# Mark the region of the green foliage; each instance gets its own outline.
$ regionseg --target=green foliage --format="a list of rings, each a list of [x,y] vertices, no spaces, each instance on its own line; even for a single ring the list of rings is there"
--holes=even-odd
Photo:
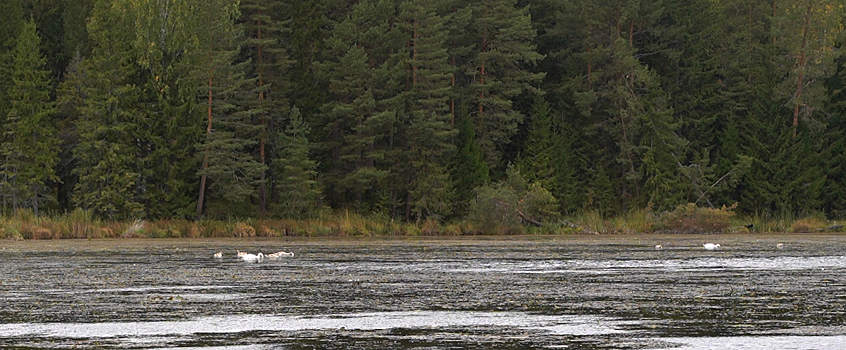
[[[258,111],[247,107],[258,96],[255,80],[245,77],[246,63],[236,63],[243,32],[234,23],[237,16],[237,2],[224,1],[216,6],[212,4],[204,8],[204,15],[212,26],[212,30],[198,37],[202,39],[196,59],[198,63],[195,72],[199,76],[197,101],[201,104],[206,126],[206,136],[197,145],[198,156],[202,158],[202,166],[197,173],[201,178],[200,196],[197,203],[197,219],[201,217],[204,200],[223,202],[218,204],[245,206],[257,193],[266,165],[255,158],[251,153],[252,148],[259,142],[258,138],[263,127],[252,122]]]
[[[412,83],[404,91],[399,93],[393,102],[399,105],[397,109],[398,131],[406,141],[403,149],[392,154],[401,154],[402,162],[398,162],[391,168],[404,180],[399,183],[407,186],[406,219],[420,221],[438,220],[449,215],[452,210],[452,185],[447,166],[455,148],[452,141],[458,132],[449,125],[451,118],[448,101],[452,74],[447,60],[448,54],[445,46],[447,17],[440,15],[435,7],[436,3],[403,2],[400,7],[400,32],[408,41],[407,49],[400,52],[396,60],[397,65],[392,69]]]
[[[400,231],[420,234],[476,232],[477,227],[438,226],[446,219],[462,221],[478,187],[486,197],[496,197],[503,189],[487,182],[508,174],[505,165],[513,161],[528,184],[522,191],[538,195],[535,207],[546,207],[544,198],[557,197],[561,214],[589,217],[607,232],[625,232],[624,225],[647,227],[644,212],[670,211],[687,202],[714,208],[737,203],[739,212],[770,217],[844,216],[844,177],[844,55],[843,6],[806,0],[642,1],[627,2],[567,1],[356,1],[319,0],[307,3],[285,0],[136,1],[132,0],[9,0],[0,2],[0,121],[2,149],[0,195],[6,211],[29,206],[34,212],[83,210],[100,219],[185,219],[199,215],[246,218],[265,215],[268,204],[276,215],[307,217],[328,209],[356,208],[357,213],[426,224],[424,228],[356,229],[357,234]],[[17,230],[30,237],[64,236],[63,229],[38,225]],[[126,228],[114,224],[90,236],[116,237]],[[188,230],[164,228],[149,235],[192,236]],[[533,220],[553,215],[543,211],[525,215]],[[523,231],[520,224],[492,229]],[[792,229],[787,219],[777,228]],[[295,103],[300,115],[288,115]],[[327,234],[311,226],[309,234]]]
[[[517,132],[517,126],[523,119],[523,114],[513,107],[513,98],[524,92],[536,92],[535,85],[543,79],[544,73],[529,70],[544,56],[537,52],[534,43],[536,32],[531,23],[531,18],[526,8],[517,8],[516,0],[489,1],[469,2],[468,9],[472,14],[465,30],[475,38],[473,45],[475,55],[470,57],[464,74],[472,79],[466,91],[473,97],[471,100],[477,108],[471,115],[476,128],[478,144],[485,153],[485,159],[489,168],[502,168],[502,146]]]
[[[50,184],[58,179],[55,173],[55,166],[58,161],[58,140],[55,136],[52,118],[55,111],[54,104],[50,97],[50,84],[49,71],[44,69],[46,61],[39,52],[40,41],[33,21],[29,21],[24,24],[17,41],[17,46],[12,53],[13,69],[12,79],[13,83],[8,93],[11,104],[3,130],[3,138],[2,164],[0,164],[0,184],[7,200],[11,201],[14,209],[23,208],[31,208],[38,216],[40,206],[53,199]]]
[[[453,183],[455,194],[458,200],[455,203],[455,211],[459,214],[465,214],[467,210],[469,202],[473,196],[473,192],[477,187],[488,184],[489,180],[489,169],[484,160],[484,155],[480,147],[476,142],[474,126],[466,112],[466,106],[463,106],[458,118],[459,128],[458,139],[456,143],[459,149],[454,160],[451,174],[453,179]]]
[[[275,195],[279,197],[279,205],[276,212],[283,217],[290,218],[305,218],[312,217],[318,213],[321,196],[319,184],[316,180],[317,174],[317,163],[309,158],[309,144],[308,139],[309,127],[303,120],[298,110],[295,106],[291,111],[291,115],[286,129],[278,135],[280,148],[277,152],[277,157],[273,161],[273,171],[278,177]]]
[[[475,191],[476,197],[472,203],[468,219],[476,224],[481,231],[486,234],[516,234],[523,233],[527,224],[534,225],[548,223],[555,223],[559,217],[557,200],[545,189],[538,182],[529,184],[515,167],[509,166],[507,170],[507,179],[500,183],[478,187]]]
[[[78,177],[72,197],[76,207],[92,210],[97,216],[112,219],[136,218],[142,216],[143,206],[136,194],[140,174],[134,147],[138,128],[136,111],[139,92],[131,80],[132,76],[131,64],[134,59],[131,50],[132,29],[123,11],[112,7],[110,1],[98,0],[88,27],[94,45],[91,60],[79,67],[79,71],[88,71],[91,75],[81,75],[70,80],[71,88],[65,85],[65,98],[79,100],[82,104],[76,126],[79,133],[79,141],[72,151],[77,163],[72,173]]]
[[[24,18],[22,0],[9,0],[0,2],[0,23],[4,24],[0,28],[0,121],[5,122],[11,104],[8,93],[13,84],[12,75],[14,70],[13,59],[13,52],[17,45],[17,40],[24,23]]]
[[[353,35],[353,39],[368,39],[368,35],[384,34],[385,23],[369,24],[362,28],[361,23],[377,20],[373,18],[364,18],[352,17],[367,15],[366,7],[374,4],[366,2],[355,7],[363,10],[354,11],[349,19],[336,25],[330,45],[334,60],[314,64],[323,79],[329,82],[329,92],[332,96],[322,108],[320,125],[324,126],[325,140],[322,144],[323,151],[333,155],[323,162],[328,200],[335,205],[345,204],[347,198],[353,199],[355,204],[361,207],[371,205],[369,198],[389,172],[375,168],[375,162],[383,160],[384,154],[375,143],[385,137],[385,118],[391,118],[391,112],[381,113],[378,109],[373,87],[377,73],[384,68],[372,62],[377,58],[369,56],[363,45],[350,45],[347,40],[343,40],[342,35]],[[368,31],[359,34],[359,29]]]
[[[529,134],[518,164],[518,168],[521,174],[525,174],[526,180],[530,182],[538,182],[545,187],[553,191],[557,190],[558,184],[554,180],[555,169],[553,165],[555,158],[555,139],[552,132],[551,112],[549,105],[542,95],[535,95],[533,103],[529,126]]]

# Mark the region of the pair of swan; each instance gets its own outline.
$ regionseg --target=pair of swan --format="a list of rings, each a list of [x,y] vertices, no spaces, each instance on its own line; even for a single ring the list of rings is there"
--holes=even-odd
[[[287,252],[282,251],[265,255],[260,252],[257,254],[246,254],[240,255],[240,258],[245,261],[254,262],[252,261],[259,262],[263,261],[265,257],[266,258],[274,260],[283,257],[293,257],[295,253],[291,252]]]
[[[278,259],[282,257],[293,257],[295,253],[291,252],[279,251],[280,252],[265,255],[260,252],[257,254],[253,254],[245,252],[241,252],[240,250],[236,250],[237,257],[245,261],[254,262],[259,262],[265,259],[263,258],[274,259]],[[218,252],[214,254],[214,258],[222,258],[223,256],[222,252]]]

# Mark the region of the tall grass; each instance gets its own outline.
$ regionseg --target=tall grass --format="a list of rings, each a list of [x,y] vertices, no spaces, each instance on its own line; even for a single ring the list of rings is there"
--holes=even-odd
[[[755,215],[738,218],[731,207],[715,209],[695,207],[691,204],[677,207],[673,212],[656,213],[649,209],[637,209],[616,217],[606,217],[595,211],[588,211],[561,222],[545,224],[540,227],[525,227],[519,232],[501,229],[484,231],[475,223],[467,220],[446,222],[431,219],[416,223],[410,223],[379,214],[364,215],[348,211],[326,212],[314,218],[299,220],[288,219],[210,220],[197,221],[179,220],[144,221],[139,219],[126,221],[106,221],[96,218],[91,211],[77,209],[61,215],[37,216],[27,209],[19,210],[12,216],[0,216],[0,239],[73,239],[130,238],[278,237],[287,236],[313,237],[360,236],[448,236],[522,234],[627,234],[654,233],[803,232],[843,231],[843,227],[834,225],[819,214],[799,218],[783,215]]]

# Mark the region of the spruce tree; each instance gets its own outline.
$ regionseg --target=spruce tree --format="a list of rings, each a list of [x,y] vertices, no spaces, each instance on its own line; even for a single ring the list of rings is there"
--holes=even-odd
[[[84,57],[89,57],[91,52],[91,40],[87,30],[86,21],[90,15],[95,1],[93,0],[66,0],[64,10],[62,14],[63,24],[63,37],[62,44],[65,56],[72,61],[74,57],[77,53]]]
[[[55,167],[58,161],[58,143],[53,125],[54,104],[50,98],[50,72],[45,69],[46,60],[40,53],[40,39],[37,34],[34,20],[26,21],[19,34],[16,47],[12,54],[13,70],[11,87],[9,91],[11,106],[4,125],[3,160],[0,172],[3,176],[2,183],[7,196],[11,197],[13,208],[32,208],[37,216],[41,206],[51,200],[54,192],[50,185],[58,179],[55,173]]]
[[[197,51],[197,28],[204,27],[203,7],[190,2],[178,1],[143,1],[121,4],[133,22],[132,50],[136,58],[134,63],[136,71],[135,81],[140,93],[137,103],[138,116],[136,120],[139,127],[135,149],[140,175],[138,186],[146,215],[151,218],[178,217],[191,218],[195,208],[196,172],[197,163],[194,146],[200,139],[202,129],[195,110],[196,76],[191,74],[193,63],[191,59]],[[202,6],[210,6],[207,1]]]
[[[60,179],[57,195],[60,207],[67,210],[72,208],[71,194],[77,181],[77,177],[74,172],[77,161],[73,153],[76,146],[79,142],[79,131],[77,127],[82,117],[83,111],[88,102],[88,95],[92,88],[92,74],[89,70],[90,64],[76,51],[68,66],[64,79],[57,89],[57,95],[58,119],[56,124],[59,138],[61,142],[59,161],[57,165],[57,175]]]
[[[141,127],[136,123],[137,115],[135,110],[139,92],[132,80],[134,55],[131,46],[134,36],[131,20],[121,8],[113,8],[110,0],[97,0],[88,28],[93,44],[89,68],[91,83],[83,85],[79,93],[86,95],[76,127],[80,140],[72,152],[77,162],[73,172],[78,178],[72,198],[77,207],[91,210],[100,217],[111,219],[136,219],[143,215],[143,205],[139,199],[138,186],[140,175],[138,168],[136,148],[137,130]]]
[[[490,180],[489,169],[484,159],[484,154],[480,147],[476,142],[474,126],[470,116],[468,114],[466,105],[462,105],[459,109],[457,122],[459,126],[459,132],[456,144],[458,149],[456,154],[451,173],[452,173],[453,184],[456,198],[454,211],[460,215],[465,214],[469,208],[469,203],[473,197],[474,189],[480,186],[488,184]]]
[[[378,210],[386,206],[383,201],[387,187],[384,182],[391,172],[384,164],[386,157],[392,146],[392,134],[396,126],[397,111],[393,99],[403,86],[396,78],[396,65],[387,62],[395,51],[405,43],[392,23],[392,16],[396,11],[391,3],[383,1],[364,1],[354,5],[347,18],[336,24],[328,41],[330,59],[314,65],[320,77],[328,83],[329,100],[322,106],[321,121],[325,135],[321,150],[325,157],[321,164],[324,168],[327,198],[335,205],[353,204],[362,211]]]
[[[13,82],[12,78],[13,70],[13,58],[12,54],[15,48],[19,33],[23,26],[24,18],[23,9],[21,0],[10,0],[0,2],[0,30],[0,123],[4,122],[10,107],[9,91]]]
[[[846,140],[842,137],[846,131],[846,56],[839,56],[835,62],[835,74],[828,78],[825,85],[829,97],[827,110],[830,115],[823,144],[827,145],[822,152],[821,158],[826,164],[825,169],[826,181],[822,190],[823,209],[829,218],[841,218],[846,216],[846,202],[841,200],[846,197],[846,160]],[[846,33],[842,33],[837,46],[841,49],[846,45]]]
[[[525,179],[530,183],[538,182],[545,188],[553,193],[557,193],[557,184],[554,180],[555,169],[553,165],[556,151],[554,147],[555,141],[553,134],[549,104],[542,95],[535,95],[532,108],[528,130],[528,137],[525,145],[521,153],[521,157],[518,163],[518,169]]]
[[[272,163],[274,173],[279,177],[275,188],[276,194],[280,198],[278,208],[274,211],[283,217],[301,219],[314,216],[319,209],[321,194],[319,184],[316,180],[317,174],[317,163],[309,158],[309,147],[308,135],[310,128],[304,121],[298,109],[293,107],[286,129],[278,135],[278,143],[281,147]]]

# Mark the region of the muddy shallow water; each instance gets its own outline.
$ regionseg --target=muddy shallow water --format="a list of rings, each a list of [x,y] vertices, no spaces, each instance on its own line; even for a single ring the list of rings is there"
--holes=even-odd
[[[0,242],[0,348],[29,349],[133,349],[168,348],[229,349],[651,349],[833,349],[846,342],[846,235],[638,236],[602,236],[491,237],[463,239],[367,239],[273,240],[199,239]],[[250,264],[235,257],[235,249],[252,252],[294,251],[296,256]],[[705,251],[701,243],[721,243],[721,250]],[[212,257],[217,250],[224,253],[222,260]]]

